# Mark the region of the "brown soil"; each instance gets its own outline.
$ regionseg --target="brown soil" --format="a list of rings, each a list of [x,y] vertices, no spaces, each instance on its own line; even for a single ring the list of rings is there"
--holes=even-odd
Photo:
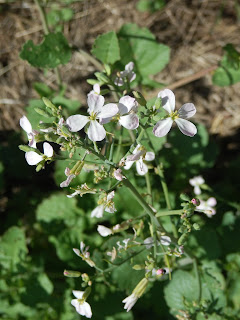
[[[222,88],[212,85],[210,74],[184,85],[179,86],[177,81],[217,64],[221,61],[222,47],[228,43],[232,43],[240,50],[239,36],[240,32],[240,7],[237,8],[237,1],[233,0],[224,1],[218,0],[175,0],[167,1],[167,5],[161,10],[154,13],[139,12],[136,8],[137,0],[85,0],[76,2],[70,5],[74,10],[75,15],[72,21],[64,25],[64,34],[70,43],[79,48],[89,51],[97,35],[112,30],[118,30],[124,23],[129,22],[135,23],[142,27],[148,27],[155,35],[158,41],[171,47],[171,62],[155,79],[173,88],[177,96],[178,106],[186,102],[193,102],[197,108],[196,120],[207,125],[210,132],[222,136],[234,135],[239,127],[240,119],[240,84]],[[6,3],[9,1],[0,1],[0,62],[0,130],[19,130],[18,122],[30,98],[36,98],[37,94],[32,88],[33,82],[38,81],[44,82],[53,88],[57,88],[55,72],[50,71],[46,74],[42,70],[38,70],[19,58],[19,53],[23,44],[31,38],[36,44],[42,40],[43,30],[37,9],[33,1],[17,1]],[[86,100],[86,94],[91,89],[85,80],[97,69],[93,64],[79,53],[75,52],[71,60],[67,65],[60,68],[61,76],[64,82],[68,84],[67,97],[74,99],[78,99],[84,104]],[[146,93],[149,97],[157,94],[158,90]]]

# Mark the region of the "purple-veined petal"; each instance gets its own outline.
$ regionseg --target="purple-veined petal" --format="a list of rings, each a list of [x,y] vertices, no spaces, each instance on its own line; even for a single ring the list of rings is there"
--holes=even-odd
[[[90,120],[90,125],[87,131],[87,134],[90,140],[95,141],[101,141],[105,138],[106,134],[106,132],[103,126],[96,121],[97,120],[92,120],[91,122]]]
[[[122,78],[118,77],[116,77],[114,81],[114,84],[118,86],[123,86],[124,82]]]
[[[215,198],[214,197],[210,197],[207,201],[207,205],[211,207],[212,207],[216,206],[217,202]]]
[[[146,164],[144,163],[142,159],[141,159],[137,161],[136,162],[136,169],[139,175],[144,175],[148,172],[148,168]]]
[[[185,119],[186,119],[190,118],[194,116],[196,112],[196,108],[195,108],[194,104],[190,103],[187,103],[183,105],[178,111],[179,117]]]
[[[84,292],[85,291],[81,291],[73,290],[72,292],[74,296],[78,299],[82,299]]]
[[[38,154],[37,153],[33,151],[28,151],[30,152],[26,152],[25,155],[26,160],[29,165],[35,165],[42,161],[43,160],[43,156]]]
[[[126,65],[125,66],[125,70],[129,72],[131,72],[132,71],[134,67],[134,63],[131,61]]]
[[[174,93],[170,90],[168,89],[164,89],[166,90],[163,90],[158,93],[158,98],[159,96],[162,100],[162,107],[169,113],[173,112],[175,109],[175,97]]]
[[[89,108],[88,107],[88,111],[91,115],[92,112],[96,113],[100,112],[104,104],[105,99],[104,98],[103,96],[95,94],[89,94],[88,97],[87,101]]]
[[[197,133],[197,129],[195,125],[189,121],[184,119],[179,118],[174,121],[177,123],[178,127],[183,134],[188,136],[192,137]]]
[[[137,128],[138,128],[139,124],[139,119],[137,115],[133,113],[128,115],[122,116],[120,117],[119,122],[122,126],[126,128],[126,129],[133,130]]]
[[[126,95],[128,96],[123,96],[119,101],[119,111],[121,115],[127,113],[132,110],[132,107],[133,109],[136,105],[136,101],[135,98],[130,97],[132,96]]]
[[[44,155],[50,158],[51,157],[53,156],[53,149],[51,145],[49,143],[45,142],[44,141],[43,147]]]
[[[107,119],[112,117],[116,115],[117,114],[119,110],[117,104],[112,103],[108,103],[110,104],[107,104],[101,108],[101,110],[98,114],[97,118],[103,119],[107,118]]]
[[[157,122],[153,129],[153,134],[158,137],[162,137],[166,135],[170,130],[172,126],[173,122],[173,121],[169,116],[168,118],[161,120]]]
[[[76,132],[80,130],[90,121],[88,117],[86,116],[78,115],[74,115],[67,118],[66,123],[68,126],[70,131],[72,132]]]
[[[136,76],[136,73],[132,71],[130,72],[129,72],[127,77],[128,77],[129,82],[133,82],[131,81],[135,80]]]
[[[147,161],[153,161],[155,158],[155,153],[153,152],[146,152],[145,159]]]
[[[30,122],[29,121],[26,116],[23,116],[20,120],[20,125],[24,131],[28,133],[28,134],[32,132],[32,126]]]
[[[139,149],[141,150],[137,150],[137,152],[136,152],[131,155],[127,156],[127,161],[136,161],[140,159],[145,152],[144,148],[143,150]]]
[[[61,188],[66,187],[68,187],[71,182],[76,176],[73,174],[69,174],[71,175],[67,176],[67,179],[60,184],[60,186]],[[72,194],[71,197],[73,197]]]

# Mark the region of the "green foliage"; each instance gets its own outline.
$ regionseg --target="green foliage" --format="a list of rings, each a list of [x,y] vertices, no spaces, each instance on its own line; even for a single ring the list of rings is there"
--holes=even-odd
[[[23,60],[27,60],[32,66],[42,68],[54,68],[61,64],[66,64],[71,58],[71,49],[68,44],[67,40],[65,38],[62,33],[50,33],[44,37],[43,41],[40,45],[36,45],[30,40],[26,43],[24,45],[20,54],[20,56]]]
[[[93,55],[105,64],[112,64],[119,60],[120,58],[119,43],[115,32],[108,32],[108,33],[98,36],[98,37],[95,41],[93,46],[92,53]]]
[[[223,48],[226,52],[226,53],[223,57],[221,62],[221,66],[214,72],[212,79],[214,84],[221,86],[225,86],[232,85],[240,81],[240,53],[236,50],[232,44],[228,44]]]
[[[170,50],[168,46],[161,44],[157,43],[153,34],[146,28],[140,28],[135,24],[124,24],[118,33],[118,37],[119,41],[121,57],[121,62],[124,66],[132,60],[135,64],[135,68],[136,72],[140,77],[142,81],[146,81],[149,75],[154,75],[161,71],[165,67],[169,61]]]
[[[64,8],[60,9],[53,9],[47,13],[47,19],[48,25],[52,26],[56,26],[58,24],[62,22],[66,22],[72,19],[74,14],[74,11],[70,8]]]
[[[154,12],[161,9],[165,6],[165,1],[163,0],[139,0],[137,4],[137,8],[140,12],[144,12],[146,11],[150,12]]]

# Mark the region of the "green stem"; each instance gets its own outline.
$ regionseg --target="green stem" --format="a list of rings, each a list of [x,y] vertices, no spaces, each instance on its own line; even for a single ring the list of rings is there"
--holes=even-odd
[[[164,194],[165,199],[167,206],[168,209],[171,210],[171,206],[168,192],[168,189],[164,175],[163,168],[161,164],[158,164],[157,167],[157,171],[160,178],[161,183]]]
[[[173,210],[161,212],[158,212],[156,215],[156,217],[168,216],[173,215],[182,215],[183,211],[182,209],[178,210]]]
[[[145,180],[146,182],[148,195],[150,199],[150,204],[153,205],[153,201],[152,192],[150,180],[148,171],[145,175]]]
[[[123,128],[121,127],[120,137],[119,138],[117,147],[115,159],[114,159],[117,163],[119,160],[119,156],[121,151],[122,137],[123,132]]]

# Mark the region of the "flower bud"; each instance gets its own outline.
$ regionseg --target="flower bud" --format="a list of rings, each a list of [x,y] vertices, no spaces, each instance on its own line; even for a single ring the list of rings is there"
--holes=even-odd
[[[81,275],[81,273],[77,271],[68,270],[64,270],[64,276],[71,277],[80,277]]]
[[[139,105],[144,106],[146,106],[147,102],[141,93],[137,91],[133,91],[133,94],[136,100],[139,104]]]
[[[51,110],[52,110],[54,116],[55,115],[56,115],[58,111],[57,107],[48,99],[45,97],[42,98],[42,99],[45,105]]]
[[[51,114],[45,110],[44,110],[41,108],[34,108],[35,112],[38,113],[38,114],[48,118],[53,116],[51,115],[53,114]]]
[[[199,206],[200,204],[200,200],[196,198],[193,198],[191,201],[191,203],[195,205],[195,206]]]
[[[199,224],[195,223],[194,222],[193,227],[195,230],[200,230],[200,228]]]

